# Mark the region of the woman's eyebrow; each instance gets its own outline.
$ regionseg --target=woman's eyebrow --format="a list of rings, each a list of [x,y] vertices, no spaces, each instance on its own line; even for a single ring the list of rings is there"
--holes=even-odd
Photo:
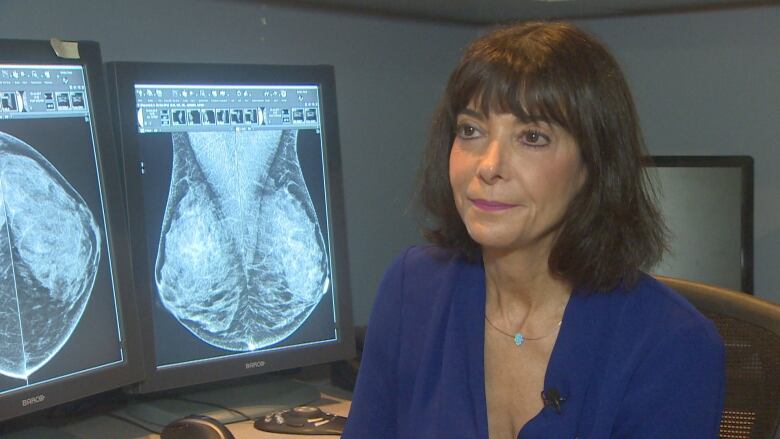
[[[479,119],[485,119],[484,114],[478,111],[467,108],[463,108],[458,114],[459,115],[463,115],[468,116]]]

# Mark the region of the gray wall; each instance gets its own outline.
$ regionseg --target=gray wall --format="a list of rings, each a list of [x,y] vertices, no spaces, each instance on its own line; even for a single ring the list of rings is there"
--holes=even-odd
[[[294,64],[331,64],[335,66],[343,163],[352,290],[357,323],[365,323],[378,282],[386,266],[402,248],[419,240],[415,222],[405,214],[429,119],[450,69],[457,59],[460,48],[476,33],[472,28],[354,16],[268,6],[253,1],[227,0],[3,0],[0,4],[0,38],[46,39],[55,36],[65,39],[92,39],[100,42],[104,60]]]
[[[105,60],[128,60],[256,63],[328,63],[336,68],[352,282],[356,323],[365,323],[381,273],[395,254],[409,244],[420,241],[415,224],[406,211],[430,116],[448,74],[465,43],[479,33],[479,28],[393,20],[286,8],[245,0],[103,0],[3,0],[0,4],[0,38],[38,38],[92,39],[100,42]],[[757,296],[780,302],[780,222],[780,114],[780,6],[727,11],[579,21],[613,48],[632,82],[650,151],[655,154],[748,154],[756,157],[755,266]]]
[[[780,303],[780,5],[754,8],[697,13],[579,21],[611,47],[625,69],[634,92],[649,150],[652,154],[685,155],[752,155],[755,161],[754,257],[755,277],[754,289],[757,296]]]

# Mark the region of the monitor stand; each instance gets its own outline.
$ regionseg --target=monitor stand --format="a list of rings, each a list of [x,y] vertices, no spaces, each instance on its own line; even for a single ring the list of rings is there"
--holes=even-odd
[[[173,396],[131,404],[112,413],[139,423],[153,430],[158,431],[171,422],[182,417],[194,414],[210,416],[224,423],[238,422],[263,416],[268,413],[311,403],[320,399],[320,391],[316,385],[286,378],[264,376],[256,381],[227,386],[222,388],[178,394]]]

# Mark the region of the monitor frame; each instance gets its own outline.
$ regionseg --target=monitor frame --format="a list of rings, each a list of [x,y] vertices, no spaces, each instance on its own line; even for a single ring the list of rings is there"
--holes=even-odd
[[[736,168],[740,170],[741,176],[741,210],[740,214],[741,228],[740,240],[741,244],[741,291],[750,294],[754,294],[754,161],[751,156],[741,155],[656,155],[651,157],[650,167],[683,167],[706,168]]]
[[[138,321],[136,313],[129,247],[129,238],[125,216],[118,156],[114,143],[100,49],[98,43],[91,41],[64,42],[71,48],[76,48],[75,53],[60,57],[54,50],[61,48],[61,41],[15,40],[0,40],[0,63],[27,65],[78,65],[83,68],[91,116],[96,164],[101,188],[101,198],[105,204],[104,213],[109,241],[106,245],[112,264],[113,279],[116,292],[119,328],[125,361],[117,365],[104,367],[96,371],[79,372],[73,375],[12,391],[0,398],[0,422],[34,412],[123,387],[138,381],[143,377],[143,364]]]
[[[122,159],[130,234],[133,244],[133,264],[138,296],[139,316],[151,315],[154,304],[153,274],[149,272],[148,252],[143,214],[144,197],[136,165],[140,159],[139,151],[140,145],[136,114],[135,84],[258,85],[266,84],[281,85],[318,85],[320,90],[321,130],[325,153],[329,222],[332,226],[331,244],[333,265],[334,292],[336,296],[337,341],[300,350],[286,349],[238,356],[206,363],[157,368],[152,321],[142,327],[142,340],[147,349],[146,364],[146,380],[128,389],[132,392],[149,393],[182,388],[270,372],[351,358],[356,354],[348,267],[346,234],[334,73],[333,67],[326,65],[295,66],[285,65],[207,64],[133,62],[113,62],[107,64],[116,136]]]

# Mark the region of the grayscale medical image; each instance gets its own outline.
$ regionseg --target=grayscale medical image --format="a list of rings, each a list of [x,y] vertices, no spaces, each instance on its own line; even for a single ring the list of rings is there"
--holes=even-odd
[[[0,132],[0,242],[0,374],[24,380],[52,359],[68,340],[82,317],[93,287],[101,255],[100,229],[92,213],[82,197],[52,164],[33,147],[13,136]]]
[[[173,155],[169,193],[164,215],[155,267],[155,278],[160,300],[167,311],[194,335],[208,344],[231,351],[249,351],[272,345],[290,336],[307,318],[328,290],[330,277],[327,251],[314,207],[297,158],[297,132],[293,130],[273,131],[231,131],[172,133]]]

